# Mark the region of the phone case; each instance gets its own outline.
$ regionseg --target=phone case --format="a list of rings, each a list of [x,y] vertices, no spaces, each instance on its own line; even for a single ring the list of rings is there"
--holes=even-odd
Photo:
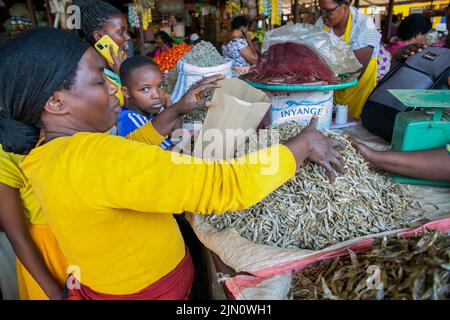
[[[119,76],[113,72],[108,69],[104,68],[104,72],[108,80],[115,84],[118,88],[118,90],[115,95],[119,100],[120,105],[123,106],[124,104],[124,97],[121,88],[121,82]]]
[[[109,62],[112,64],[114,63],[113,59],[110,52],[110,47],[112,47],[115,55],[118,55],[119,49],[118,45],[107,35],[104,35],[100,40],[95,43],[95,47],[100,54]]]

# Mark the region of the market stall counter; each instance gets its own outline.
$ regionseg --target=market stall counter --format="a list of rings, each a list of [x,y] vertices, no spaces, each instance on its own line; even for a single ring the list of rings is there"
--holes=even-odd
[[[244,289],[237,295],[235,290],[230,290],[234,285],[233,282],[240,283],[232,279],[250,279],[247,283],[252,283],[254,275],[243,271],[237,272],[234,268],[221,260],[221,252],[214,252],[203,245],[203,257],[206,271],[207,281],[210,285],[210,298],[219,300],[224,299],[258,299],[259,297],[269,299],[278,299],[267,294],[267,288],[263,285],[260,290],[256,284],[252,289],[251,294],[243,295]],[[444,188],[428,186],[414,185],[408,185],[409,190],[420,199],[420,203],[424,211],[423,217],[430,221],[443,221],[439,219],[449,220],[450,214],[450,188]],[[360,140],[372,147],[379,150],[386,150],[389,146],[388,142],[370,133],[359,123],[355,126],[339,130],[339,132]],[[209,234],[207,238],[214,237],[214,235]],[[442,226],[442,222],[435,223]],[[363,236],[360,241],[365,241]],[[352,239],[346,242],[352,243]],[[234,286],[239,287],[239,285]]]

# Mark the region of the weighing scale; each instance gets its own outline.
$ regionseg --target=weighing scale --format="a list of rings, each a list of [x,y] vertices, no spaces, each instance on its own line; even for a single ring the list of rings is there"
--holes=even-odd
[[[391,149],[397,151],[415,151],[440,148],[445,148],[450,142],[450,115],[444,112],[444,108],[450,108],[450,90],[445,90],[389,89],[388,91],[409,108],[422,109],[417,111],[411,111],[398,113],[396,117],[391,145]],[[394,180],[400,183],[416,184],[445,187],[450,187],[450,182],[422,180],[403,176],[395,175]]]

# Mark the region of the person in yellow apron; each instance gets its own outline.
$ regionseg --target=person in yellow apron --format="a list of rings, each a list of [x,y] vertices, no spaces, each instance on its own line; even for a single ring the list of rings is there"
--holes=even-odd
[[[0,144],[0,224],[11,243],[17,257],[16,261],[17,281],[20,300],[35,300],[62,299],[64,286],[67,275],[67,261],[50,229],[45,216],[32,189],[31,185],[19,166],[25,156],[4,151]]]
[[[340,104],[348,105],[350,117],[359,118],[363,107],[368,97],[377,84],[377,59],[380,46],[381,35],[377,30],[373,20],[369,17],[361,13],[354,7],[350,5],[351,2],[347,0],[319,0],[320,12],[321,16],[316,23],[317,26],[340,37],[351,46],[355,55],[363,67],[356,86],[345,89],[335,91],[335,103]]]

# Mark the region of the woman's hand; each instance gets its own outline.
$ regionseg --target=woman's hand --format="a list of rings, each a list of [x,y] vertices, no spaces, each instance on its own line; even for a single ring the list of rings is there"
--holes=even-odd
[[[351,144],[360,155],[371,165],[376,168],[381,168],[382,170],[382,164],[387,153],[386,151],[379,151],[372,148],[366,144],[359,140],[352,138],[348,139],[350,140]]]
[[[366,161],[370,163],[375,164],[376,160],[376,156],[379,152],[375,150],[370,147],[364,143],[358,140],[352,139],[350,139],[352,145],[355,149]]]
[[[196,109],[210,106],[211,102],[206,101],[205,96],[205,91],[220,87],[217,82],[224,79],[225,77],[221,75],[216,75],[204,79],[189,89],[186,94],[182,97],[180,101],[174,104],[170,107],[165,108],[162,112],[155,116],[152,122],[153,127],[163,136],[170,135],[175,128],[180,125],[180,121],[179,117],[189,113]]]
[[[110,68],[118,75],[119,75],[120,71],[120,67],[123,62],[124,61],[128,58],[128,54],[122,50],[120,48],[117,55],[114,52],[113,48],[110,45],[109,49],[113,60],[113,64],[112,64],[108,61],[107,61]]]
[[[331,182],[334,182],[335,178],[335,170],[342,174],[344,173],[344,164],[342,156],[338,150],[339,147],[343,147],[343,143],[331,138],[327,137],[317,130],[318,119],[317,117],[313,117],[310,124],[298,135],[287,142],[286,145],[292,152],[299,167],[305,159],[307,159],[325,168],[326,174]]]
[[[175,103],[171,108],[176,108],[179,116],[187,114],[198,108],[209,107],[211,106],[211,102],[205,100],[205,94],[207,90],[213,90],[220,87],[217,82],[226,78],[222,75],[215,75],[203,79],[189,89],[179,102]]]

